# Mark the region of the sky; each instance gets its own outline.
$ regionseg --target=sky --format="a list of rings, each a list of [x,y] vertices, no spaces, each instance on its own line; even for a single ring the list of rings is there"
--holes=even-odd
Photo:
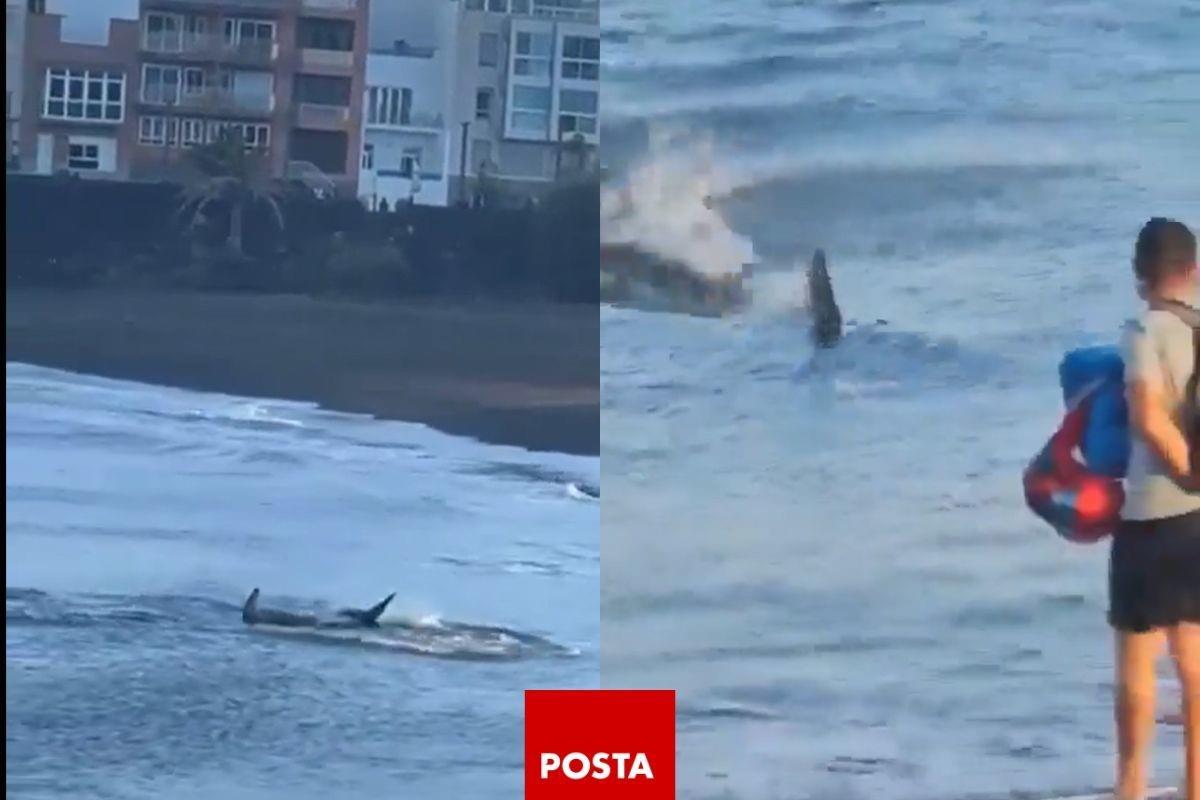
[[[138,16],[138,0],[47,0],[45,10],[49,13],[62,14],[64,18],[62,25],[62,37],[64,41],[93,44],[103,44],[107,42],[109,21],[112,17],[137,20]]]

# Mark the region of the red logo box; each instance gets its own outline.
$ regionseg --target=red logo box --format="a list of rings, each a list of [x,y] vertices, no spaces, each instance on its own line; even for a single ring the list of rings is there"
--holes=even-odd
[[[675,800],[675,692],[671,690],[527,690],[525,696],[525,800]]]

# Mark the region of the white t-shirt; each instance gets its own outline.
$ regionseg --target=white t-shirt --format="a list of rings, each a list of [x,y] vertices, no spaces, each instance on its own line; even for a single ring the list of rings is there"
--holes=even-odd
[[[1126,326],[1122,344],[1127,384],[1139,379],[1161,388],[1162,395],[1169,404],[1169,413],[1183,428],[1186,388],[1194,367],[1194,341],[1192,328],[1172,312],[1160,310],[1150,310]],[[1132,435],[1130,460],[1125,483],[1126,498],[1121,514],[1124,519],[1139,520],[1168,518],[1200,510],[1200,493],[1186,491],[1174,480],[1165,464],[1135,431]]]

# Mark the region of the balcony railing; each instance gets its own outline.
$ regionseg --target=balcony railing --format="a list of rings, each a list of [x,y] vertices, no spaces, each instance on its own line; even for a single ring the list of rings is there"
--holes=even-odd
[[[303,127],[313,127],[321,129],[333,127],[339,127],[347,122],[349,118],[349,107],[340,105],[330,105],[306,102],[301,102],[296,107],[296,123]]]
[[[217,9],[221,11],[244,11],[262,13],[271,13],[286,10],[291,4],[291,0],[142,0],[144,6],[149,9],[194,8],[203,8],[204,10]]]
[[[233,43],[226,41],[223,36],[212,34],[186,35],[182,37],[147,33],[144,38],[143,49],[148,52],[163,56],[180,55],[192,58],[220,61],[232,61],[265,64],[277,58],[278,44],[271,41],[252,41]]]
[[[302,65],[305,69],[336,69],[341,70],[352,69],[354,64],[354,53],[350,51],[343,51],[306,48],[301,48],[300,53]]]
[[[395,123],[387,119],[382,119],[374,121],[368,120],[368,128],[398,129],[441,130],[444,125],[444,117],[438,113],[417,111],[399,119]]]
[[[157,106],[188,111],[202,111],[262,116],[270,115],[273,110],[273,98],[269,96],[237,94],[231,91],[213,88],[198,92],[184,93],[175,98],[163,99],[154,96],[144,97],[142,102]]]
[[[356,9],[358,5],[358,0],[302,0],[301,4],[303,9],[319,11],[347,11]]]
[[[599,15],[599,3],[594,0],[532,0],[532,15],[566,21],[591,22],[597,22]]]

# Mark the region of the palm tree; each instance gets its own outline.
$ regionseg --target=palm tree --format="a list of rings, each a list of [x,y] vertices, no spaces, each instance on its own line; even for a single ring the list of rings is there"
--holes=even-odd
[[[281,203],[283,188],[279,182],[271,178],[265,154],[246,147],[239,127],[232,126],[221,133],[217,140],[192,150],[193,178],[184,189],[177,213],[188,232],[194,232],[209,220],[209,209],[215,204],[228,208],[229,222],[225,245],[231,256],[244,257],[243,241],[244,219],[247,209],[259,205],[267,207],[280,231],[285,227]]]

